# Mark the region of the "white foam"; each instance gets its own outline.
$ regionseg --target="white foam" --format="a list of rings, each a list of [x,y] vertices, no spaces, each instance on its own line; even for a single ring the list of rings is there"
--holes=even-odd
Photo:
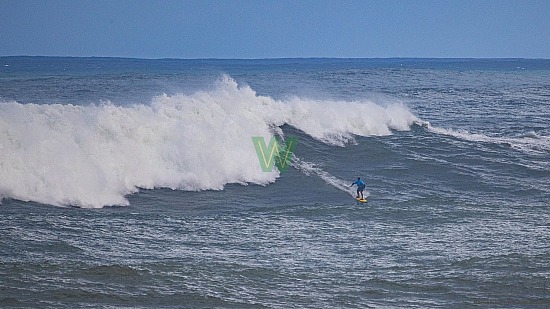
[[[449,136],[468,141],[489,143],[496,144],[503,144],[508,145],[514,149],[525,153],[538,155],[541,154],[548,154],[550,151],[550,136],[539,135],[535,132],[529,132],[517,137],[510,137],[490,136],[480,133],[472,133],[466,130],[457,130],[428,126],[427,127],[429,131],[439,134]]]
[[[369,101],[355,101],[351,102],[341,101],[320,101],[294,98],[285,104],[290,108],[287,123],[305,132],[318,140],[334,145],[343,146],[347,143],[354,141],[353,136],[379,136],[390,135],[392,130],[409,130],[411,125],[419,120],[402,103],[395,103],[385,106]]]
[[[214,90],[187,95],[159,96],[148,105],[118,106],[109,103],[87,106],[22,104],[15,102],[0,103],[0,198],[12,198],[55,205],[74,205],[84,207],[101,207],[107,205],[129,205],[125,196],[142,188],[164,187],[185,190],[219,190],[229,183],[251,183],[266,185],[276,180],[279,175],[276,169],[271,173],[262,172],[251,137],[262,136],[268,141],[271,135],[281,131],[278,127],[286,123],[295,127],[323,142],[341,146],[353,140],[353,135],[388,135],[393,130],[407,130],[417,118],[402,104],[379,105],[369,101],[318,101],[296,98],[285,101],[278,101],[266,96],[259,96],[248,86],[239,87],[230,77],[224,77]]]
[[[340,190],[349,194],[354,197],[356,196],[356,189],[352,188],[349,183],[343,180],[337,178],[322,169],[314,164],[315,163],[308,162],[294,156],[293,159],[293,166],[307,175],[314,174],[322,179],[328,184]],[[363,194],[365,198],[371,194],[365,190]]]

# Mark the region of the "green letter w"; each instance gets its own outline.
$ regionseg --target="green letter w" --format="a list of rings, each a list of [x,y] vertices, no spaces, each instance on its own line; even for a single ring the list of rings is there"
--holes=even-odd
[[[286,140],[285,147],[280,147],[281,143],[280,139],[273,136],[270,140],[269,146],[266,146],[265,141],[263,137],[252,137],[253,142],[261,165],[262,171],[270,173],[275,165],[280,172],[285,171],[289,166],[288,162],[292,154],[297,142],[297,137],[290,137]]]

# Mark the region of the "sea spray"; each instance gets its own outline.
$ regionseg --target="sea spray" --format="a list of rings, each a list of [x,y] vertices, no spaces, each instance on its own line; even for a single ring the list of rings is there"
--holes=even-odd
[[[355,190],[351,188],[349,183],[341,179],[335,177],[314,164],[315,163],[305,161],[293,155],[292,166],[304,173],[304,174],[309,175],[314,174],[322,179],[328,184],[334,187],[355,197]],[[364,192],[364,197],[367,197],[371,194],[367,191]]]
[[[311,100],[296,97],[288,100],[275,100],[268,96],[260,96],[248,86],[240,86],[230,77],[224,76],[213,90],[197,92],[191,95],[163,95],[155,97],[149,105],[118,106],[108,102],[98,105],[79,106],[54,104],[50,105],[22,104],[15,102],[3,102],[0,106],[0,196],[61,206],[100,207],[108,205],[129,205],[125,196],[142,188],[150,189],[161,187],[184,190],[222,190],[227,183],[255,184],[266,185],[275,181],[279,174],[277,170],[267,173],[262,171],[251,137],[260,136],[268,140],[275,134],[281,134],[280,126],[288,124],[327,144],[341,146],[353,140],[353,136],[388,135],[393,130],[408,130],[417,119],[403,104],[379,105],[370,101],[352,101]]]

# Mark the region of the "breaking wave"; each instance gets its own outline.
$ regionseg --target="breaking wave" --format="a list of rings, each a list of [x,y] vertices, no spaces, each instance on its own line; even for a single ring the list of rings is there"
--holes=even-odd
[[[464,130],[458,130],[435,127],[428,125],[428,130],[434,133],[442,135],[449,136],[463,140],[474,142],[478,142],[495,144],[506,145],[512,148],[525,153],[534,155],[547,154],[550,152],[550,136],[541,135],[535,132],[529,132],[520,136],[513,137],[495,136],[491,136],[481,133],[474,133]]]
[[[110,103],[84,106],[54,104],[50,105],[24,104],[13,102],[0,102],[0,198],[12,198],[61,206],[98,207],[109,205],[128,205],[127,195],[144,188],[149,189],[161,187],[184,190],[220,190],[229,183],[268,185],[280,175],[276,169],[272,172],[263,172],[251,140],[252,136],[262,136],[267,140],[286,123],[324,143],[341,147],[353,140],[353,136],[389,135],[394,130],[409,130],[411,125],[419,120],[403,104],[366,101],[311,100],[297,97],[284,100],[275,100],[268,96],[261,96],[248,86],[240,86],[226,75],[213,90],[197,92],[191,95],[164,95],[156,97],[149,105],[118,106]]]

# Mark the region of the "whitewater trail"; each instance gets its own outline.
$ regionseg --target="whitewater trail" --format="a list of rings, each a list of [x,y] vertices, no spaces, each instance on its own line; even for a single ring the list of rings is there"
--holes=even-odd
[[[442,135],[448,136],[467,141],[506,145],[512,148],[525,153],[535,155],[548,154],[550,151],[550,136],[541,135],[534,132],[529,132],[520,136],[514,137],[491,136],[481,133],[472,133],[466,130],[456,130],[430,126],[429,122],[425,125],[430,132]]]
[[[315,163],[307,162],[293,155],[292,162],[292,166],[307,175],[313,174],[319,177],[323,180],[328,184],[334,187],[355,197],[356,193],[356,189],[352,188],[349,183],[330,174],[314,164]],[[365,190],[364,193],[364,197],[367,197],[371,194]]]

